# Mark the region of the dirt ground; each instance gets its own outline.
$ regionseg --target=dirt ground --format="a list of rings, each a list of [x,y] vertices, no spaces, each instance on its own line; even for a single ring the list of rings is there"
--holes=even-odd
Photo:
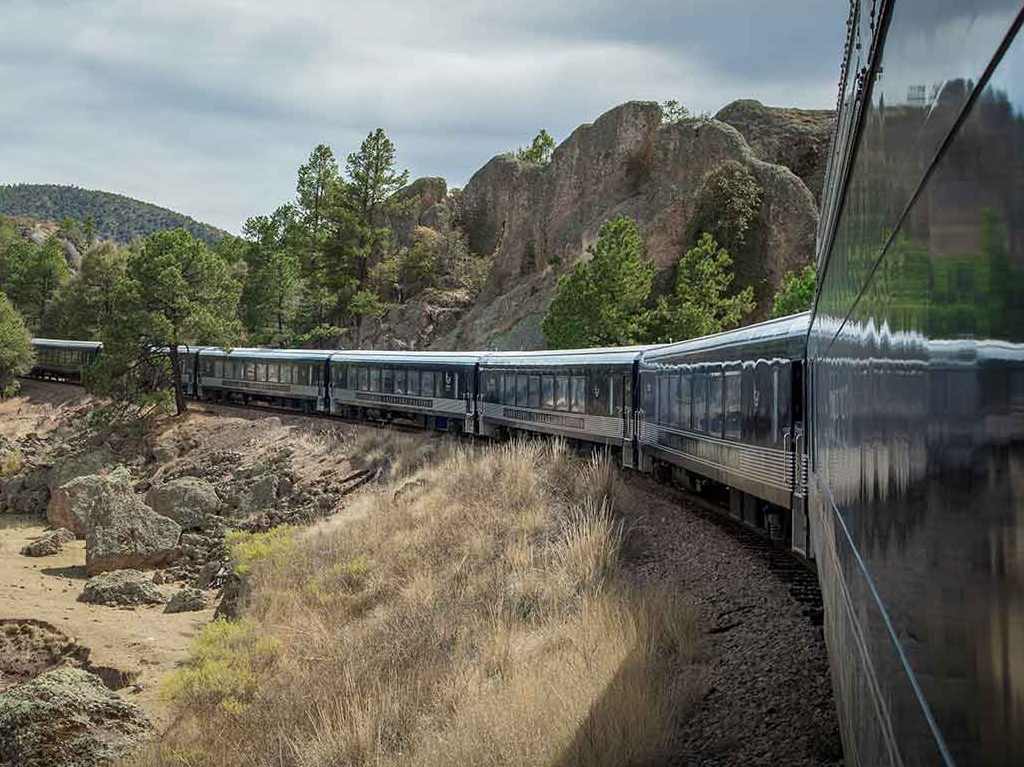
[[[134,683],[120,690],[120,694],[143,707],[159,727],[167,725],[166,710],[160,699],[159,688],[161,677],[184,659],[189,640],[212,618],[213,610],[164,615],[162,605],[124,609],[76,602],[86,578],[84,541],[71,542],[57,555],[37,558],[20,555],[19,549],[46,529],[41,519],[2,515],[0,519],[0,619],[28,619],[46,622],[90,650],[89,661],[91,665],[115,669],[136,676]]]

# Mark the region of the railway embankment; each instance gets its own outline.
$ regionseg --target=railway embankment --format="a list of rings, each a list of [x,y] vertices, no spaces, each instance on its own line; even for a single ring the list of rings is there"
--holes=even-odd
[[[555,442],[489,444],[248,410],[197,407],[185,419],[111,420],[78,388],[29,381],[21,397],[0,404],[4,459],[0,555],[0,762],[66,764],[59,727],[91,716],[74,749],[142,765],[323,764],[834,764],[841,758],[820,626],[765,554],[687,506],[687,497]],[[154,556],[138,522],[100,523],[94,507],[128,509],[125,520],[165,519],[180,528],[175,546]],[[36,547],[39,557],[23,553],[54,521],[78,522],[82,529]],[[90,547],[111,551],[119,540],[125,549],[95,576],[87,572]],[[69,704],[24,708],[25,695],[38,688]]]

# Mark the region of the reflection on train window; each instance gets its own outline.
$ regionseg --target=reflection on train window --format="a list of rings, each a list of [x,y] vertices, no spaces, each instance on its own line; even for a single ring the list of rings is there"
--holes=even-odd
[[[723,385],[723,376],[721,372],[717,372],[709,375],[709,390],[708,403],[709,415],[709,432],[716,436],[721,436],[723,428],[723,411],[722,407]]]
[[[369,376],[368,369],[364,367],[360,367],[358,373],[358,379],[359,383],[358,388],[361,391],[369,391]]]
[[[381,391],[384,393],[393,393],[393,370],[389,368],[382,368],[381,373]]]
[[[266,380],[266,367],[265,363],[260,363],[256,363],[255,378],[256,382],[261,382]]]
[[[540,408],[540,376],[529,376],[528,402],[528,406],[532,408]]]
[[[586,378],[583,376],[572,376],[572,395],[571,408],[572,412],[584,413],[586,409]]]
[[[407,370],[406,390],[409,395],[420,395],[420,372],[417,370]]]
[[[742,420],[741,401],[742,387],[741,370],[733,370],[725,373],[725,403],[724,407],[725,427],[725,437],[736,439],[741,438]]]
[[[707,405],[707,374],[700,373],[695,375],[693,381],[693,418],[695,430],[701,432],[708,432]]]
[[[555,377],[555,408],[558,410],[569,410],[569,381],[568,377],[562,376]]]
[[[267,369],[267,378],[268,382],[277,383],[279,382],[280,375],[279,374],[279,365],[275,364],[268,364]]]
[[[543,376],[541,385],[542,393],[542,407],[546,409],[554,409],[555,405],[554,388],[554,378],[551,376]]]
[[[670,421],[672,426],[676,428],[680,428],[680,375],[675,375],[670,378]]]
[[[251,381],[257,380],[257,367],[255,363],[245,363],[245,379]]]
[[[293,364],[283,364],[281,367],[281,383],[291,384],[293,380]],[[343,374],[344,376],[344,369]]]
[[[526,375],[520,374],[516,376],[516,404],[520,406],[527,406],[528,394],[528,381]]]
[[[379,392],[381,388],[380,375],[380,368],[370,368],[370,392]]]
[[[657,423],[668,425],[669,417],[669,379],[667,375],[660,375],[658,379],[657,418]]]
[[[433,371],[421,371],[421,394],[425,396],[434,396],[434,375]]]
[[[682,375],[680,385],[680,428],[687,430],[692,429],[692,377],[689,375]]]
[[[396,394],[406,394],[406,384],[407,374],[404,369],[399,369],[395,371],[394,384],[394,390]]]

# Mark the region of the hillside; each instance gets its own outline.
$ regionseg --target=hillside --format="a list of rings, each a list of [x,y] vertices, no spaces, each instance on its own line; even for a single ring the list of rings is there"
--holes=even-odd
[[[227,232],[171,210],[113,193],[61,185],[16,184],[0,186],[0,214],[26,217],[43,221],[61,221],[68,218],[84,222],[91,219],[97,237],[124,243],[159,230],[182,227],[198,238],[210,243],[220,240]]]

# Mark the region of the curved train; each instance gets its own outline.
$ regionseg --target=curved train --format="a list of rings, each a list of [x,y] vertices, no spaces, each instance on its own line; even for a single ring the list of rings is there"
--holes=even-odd
[[[555,434],[615,449],[627,467],[672,475],[697,487],[710,483],[729,488],[732,513],[814,561],[822,588],[827,639],[846,761],[850,765],[1014,765],[1024,763],[1024,185],[1024,42],[1018,34],[1024,19],[1021,0],[950,3],[924,0],[851,0],[834,133],[823,186],[817,249],[818,284],[812,312],[682,343],[651,347],[570,351],[465,353],[193,349],[182,374],[191,396],[292,407],[314,413],[411,420],[429,428],[489,435],[517,432]],[[38,375],[75,381],[97,345],[40,340]]]

